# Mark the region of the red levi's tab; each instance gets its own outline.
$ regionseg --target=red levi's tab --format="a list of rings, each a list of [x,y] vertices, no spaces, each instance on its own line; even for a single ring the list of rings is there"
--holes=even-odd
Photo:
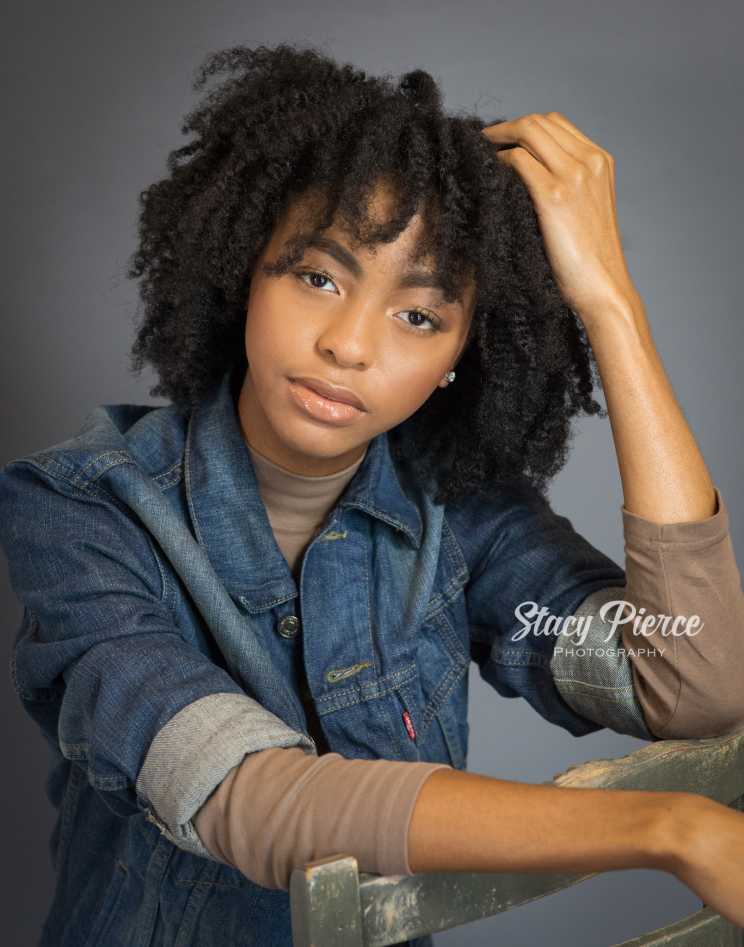
[[[403,720],[405,724],[408,734],[411,740],[416,740],[416,733],[409,713],[406,711],[403,715]]]

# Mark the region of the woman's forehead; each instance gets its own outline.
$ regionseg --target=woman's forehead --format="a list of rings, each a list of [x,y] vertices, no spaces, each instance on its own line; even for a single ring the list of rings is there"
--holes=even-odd
[[[287,210],[272,234],[270,245],[277,250],[286,250],[295,247],[305,251],[311,249],[327,250],[330,245],[342,246],[352,255],[362,257],[375,257],[382,251],[388,256],[398,257],[402,266],[415,262],[419,268],[437,269],[438,234],[430,217],[422,207],[416,210],[400,225],[385,231],[386,225],[390,225],[397,215],[399,204],[392,204],[389,195],[383,195],[368,214],[364,209],[350,219],[339,210],[324,227],[319,225],[325,215],[324,209],[311,197],[294,201]]]
[[[315,250],[328,254],[358,276],[367,267],[379,268],[380,262],[397,272],[403,285],[440,289],[448,302],[459,301],[467,305],[475,293],[475,273],[471,260],[448,256],[448,262],[443,263],[440,245],[437,208],[424,199],[406,215],[400,215],[403,198],[389,182],[383,181],[372,187],[364,204],[349,209],[339,205],[333,214],[329,214],[329,196],[323,192],[311,191],[296,197],[291,201],[273,233],[264,253],[277,264],[268,266],[277,276]]]

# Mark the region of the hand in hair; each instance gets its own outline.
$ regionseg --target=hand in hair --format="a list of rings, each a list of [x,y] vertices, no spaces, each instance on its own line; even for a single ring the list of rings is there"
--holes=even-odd
[[[565,300],[585,322],[605,307],[633,298],[636,294],[628,272],[620,239],[616,208],[614,181],[614,162],[612,156],[590,140],[559,113],[551,112],[546,115],[534,114],[486,128],[483,134],[500,146],[511,146],[498,151],[499,160],[513,168],[527,186],[538,216],[547,254],[558,286]]]
[[[544,115],[536,114],[484,129],[484,134],[502,149],[497,152],[500,162],[513,168],[528,188],[537,213],[548,259],[562,296],[583,321],[596,360],[605,393],[620,470],[626,509],[659,525],[706,519],[716,513],[717,501],[707,468],[673,393],[653,341],[644,308],[629,275],[620,241],[615,200],[613,158],[555,111]]]

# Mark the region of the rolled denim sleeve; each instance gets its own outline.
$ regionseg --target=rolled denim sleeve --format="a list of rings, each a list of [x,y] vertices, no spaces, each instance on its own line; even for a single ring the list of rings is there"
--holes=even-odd
[[[611,623],[601,617],[602,606],[613,601],[624,601],[625,591],[624,587],[608,587],[587,597],[574,614],[573,630],[569,635],[564,631],[557,640],[550,666],[558,691],[569,706],[583,716],[615,731],[650,741],[655,738],[648,727],[634,688],[632,663],[622,642],[622,627],[613,630]],[[581,630],[575,630],[582,618]]]
[[[137,792],[152,819],[169,839],[180,847],[207,858],[213,858],[195,831],[192,819],[226,775],[248,755],[265,749],[298,747],[311,756],[316,752],[309,738],[294,731],[248,696],[221,693],[203,697],[178,712],[159,732],[151,744],[137,780]]]
[[[70,471],[49,457],[47,465],[31,460],[13,463],[0,472],[0,541],[6,554],[14,593],[25,607],[25,618],[13,652],[12,678],[24,706],[68,760],[75,761],[113,812],[127,817],[150,807],[175,838],[188,844],[188,831],[180,829],[194,799],[214,788],[223,774],[248,752],[268,746],[305,745],[308,740],[252,701],[221,665],[209,636],[200,632],[198,622],[177,623],[174,616],[175,600],[154,546],[134,515],[93,482],[82,489]],[[193,732],[199,735],[191,749],[191,762],[167,760],[187,749],[176,721],[186,708]]]

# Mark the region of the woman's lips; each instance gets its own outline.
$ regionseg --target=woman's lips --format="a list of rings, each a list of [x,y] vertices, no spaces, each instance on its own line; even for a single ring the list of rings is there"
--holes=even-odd
[[[366,412],[363,402],[352,392],[347,389],[331,385],[318,379],[301,377],[289,379],[290,392],[293,399],[300,408],[311,416],[319,420],[335,424],[344,424],[354,421]]]

